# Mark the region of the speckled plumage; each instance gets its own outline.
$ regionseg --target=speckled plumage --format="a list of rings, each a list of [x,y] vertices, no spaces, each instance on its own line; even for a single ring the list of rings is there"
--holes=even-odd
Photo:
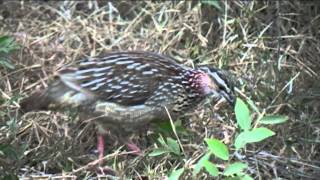
[[[164,107],[167,108],[172,118],[175,119],[189,110],[195,107],[208,97],[216,99],[225,98],[232,104],[234,100],[233,90],[226,77],[221,74],[218,70],[206,67],[202,67],[195,69],[190,68],[177,63],[172,58],[158,54],[149,52],[117,52],[108,54],[99,58],[91,58],[80,61],[75,66],[67,66],[58,73],[47,89],[35,93],[21,103],[22,109],[26,111],[51,108],[56,107],[60,108],[67,107],[78,107],[99,125],[101,133],[106,130],[120,134],[129,134],[142,128],[146,128],[149,123],[154,120],[168,120],[168,115]]]

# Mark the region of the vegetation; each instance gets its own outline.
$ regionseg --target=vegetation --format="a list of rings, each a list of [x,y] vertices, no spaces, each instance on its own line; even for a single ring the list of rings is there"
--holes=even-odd
[[[320,94],[319,73],[320,64],[319,7],[318,2],[306,1],[212,1],[167,1],[163,2],[95,1],[0,2],[0,93],[0,178],[14,179],[20,177],[53,177],[76,178],[108,177],[115,179],[256,179],[317,179],[320,169],[319,149],[320,125]],[[235,75],[238,98],[235,108],[206,106],[197,109],[181,119],[168,123],[158,124],[158,128],[144,134],[137,135],[136,142],[143,151],[143,156],[128,155],[122,146],[113,145],[115,140],[110,138],[104,165],[112,168],[116,173],[110,174],[100,174],[93,170],[90,163],[97,159],[96,148],[96,132],[93,124],[79,120],[78,115],[67,112],[55,112],[45,111],[22,114],[19,110],[19,101],[32,91],[45,86],[49,78],[65,64],[71,64],[84,57],[100,55],[106,52],[119,50],[144,50],[158,52],[172,56],[182,63],[189,66],[207,64],[228,70]]]

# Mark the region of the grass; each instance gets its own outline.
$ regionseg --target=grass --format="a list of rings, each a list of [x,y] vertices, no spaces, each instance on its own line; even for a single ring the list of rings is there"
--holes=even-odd
[[[0,13],[1,28],[0,34],[14,37],[20,48],[7,58],[14,68],[0,67],[0,151],[0,177],[18,175],[22,177],[36,176],[51,177],[97,177],[97,173],[90,170],[88,164],[96,159],[95,149],[96,133],[93,125],[80,122],[77,116],[71,116],[63,112],[33,112],[22,116],[19,112],[19,101],[37,88],[45,87],[50,76],[65,64],[71,64],[84,57],[99,55],[106,52],[124,50],[142,50],[158,52],[175,57],[178,61],[189,66],[206,64],[227,69],[234,74],[239,85],[239,97],[251,99],[260,110],[269,114],[285,114],[290,118],[285,124],[277,126],[267,126],[277,134],[262,143],[248,145],[242,153],[243,157],[233,154],[232,161],[241,160],[249,165],[248,174],[257,179],[281,178],[286,179],[317,179],[320,170],[319,147],[320,128],[319,114],[320,104],[319,67],[320,46],[319,42],[319,5],[314,1],[301,2],[297,1],[236,1],[217,1],[213,4],[202,2],[179,2],[112,2],[100,1],[80,2],[74,1],[65,3],[61,1],[37,2],[1,2]],[[174,169],[184,168],[188,170],[181,176],[189,179],[192,174],[190,170],[207,149],[204,139],[213,137],[222,141],[230,147],[238,131],[234,114],[231,109],[221,109],[212,114],[212,107],[198,110],[183,119],[181,128],[185,129],[186,133],[177,132],[185,153],[179,157],[170,153],[154,157],[134,157],[126,154],[121,147],[110,147],[105,164],[116,170],[118,178],[160,179],[170,175]],[[144,135],[137,139],[147,155],[161,145],[157,143],[158,131],[154,130],[148,136]],[[222,171],[225,167],[225,163],[217,160],[217,166]],[[209,178],[209,174],[202,172],[197,177],[201,179]]]

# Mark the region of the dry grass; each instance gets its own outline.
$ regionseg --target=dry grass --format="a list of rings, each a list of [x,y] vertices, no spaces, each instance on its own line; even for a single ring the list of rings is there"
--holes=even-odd
[[[159,52],[173,56],[181,62],[190,66],[197,64],[208,64],[228,69],[237,76],[241,84],[240,88],[244,95],[251,98],[258,107],[271,114],[275,113],[288,115],[290,119],[286,124],[270,127],[278,134],[266,142],[248,146],[242,160],[250,164],[249,174],[257,179],[281,178],[286,179],[316,179],[320,174],[320,103],[319,66],[320,48],[320,7],[317,2],[281,1],[219,1],[222,10],[196,2],[173,2],[166,1],[161,3],[141,2],[109,2],[104,1],[72,2],[55,1],[33,3],[21,2],[1,2],[0,13],[0,34],[8,34],[14,36],[22,48],[10,58],[16,67],[14,71],[1,68],[0,75],[1,98],[0,111],[0,145],[11,144],[18,156],[14,158],[0,156],[0,175],[17,174],[21,177],[94,177],[98,175],[86,165],[96,159],[95,148],[95,130],[93,125],[79,122],[76,115],[69,113],[39,112],[27,114],[21,117],[18,111],[21,98],[28,95],[34,89],[45,86],[48,78],[64,65],[88,56],[99,55],[109,51],[128,50],[143,50]],[[199,110],[191,116],[185,126],[191,132],[180,136],[186,154],[180,157],[168,155],[159,157],[136,157],[127,155],[121,147],[110,148],[105,164],[116,170],[116,176],[122,179],[132,178],[141,179],[148,177],[152,179],[162,179],[176,167],[185,167],[190,170],[192,165],[205,150],[204,137],[217,137],[230,145],[236,132],[234,117],[230,110],[221,111],[217,114],[212,114],[208,111]],[[155,139],[143,136],[138,143],[146,148],[143,152],[148,153],[155,147]],[[183,176],[190,178],[189,170]],[[208,178],[205,173],[198,178]],[[220,168],[224,167],[222,162]]]

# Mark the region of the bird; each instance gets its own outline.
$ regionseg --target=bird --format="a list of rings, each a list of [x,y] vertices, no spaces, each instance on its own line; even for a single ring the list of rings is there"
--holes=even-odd
[[[199,106],[207,99],[214,101],[223,99],[233,106],[235,102],[234,88],[230,80],[222,70],[212,67],[203,65],[193,68],[187,66],[179,63],[172,57],[153,52],[143,51],[123,51],[119,52],[112,52],[96,57],[85,58],[76,62],[75,64],[65,65],[52,79],[47,88],[37,90],[23,100],[20,105],[23,112],[42,110],[72,108],[79,109],[94,121],[97,126],[98,132],[98,143],[97,147],[99,154],[99,159],[103,158],[104,154],[104,135],[110,133],[122,137],[126,137],[135,133],[147,130],[150,124],[155,121],[168,121],[170,118],[174,120],[183,115],[187,112]],[[133,149],[137,147],[133,144],[127,143]]]

